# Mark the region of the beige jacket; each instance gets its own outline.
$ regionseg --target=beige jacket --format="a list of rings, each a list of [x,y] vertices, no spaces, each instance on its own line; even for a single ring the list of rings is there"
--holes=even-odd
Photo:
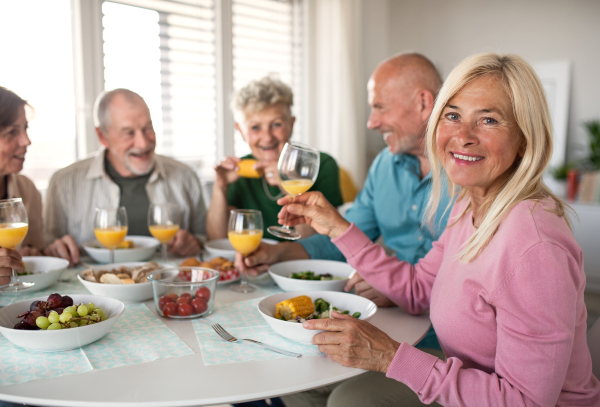
[[[41,250],[45,247],[43,232],[42,211],[42,202],[41,195],[31,180],[24,175],[16,174],[8,174],[7,190],[9,198],[22,198],[28,217],[29,227],[27,235],[17,250],[22,247],[28,245]]]

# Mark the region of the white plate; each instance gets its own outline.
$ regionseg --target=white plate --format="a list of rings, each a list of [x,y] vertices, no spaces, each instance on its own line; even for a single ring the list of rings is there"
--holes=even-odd
[[[345,285],[349,278],[355,271],[348,263],[328,260],[292,260],[278,263],[271,265],[268,272],[283,291],[303,291],[307,290],[314,291],[343,291]],[[341,277],[344,279],[334,280],[305,280],[293,279],[289,277],[292,273],[302,272],[300,271],[312,271],[318,274],[324,274],[328,273],[336,277]]]
[[[209,258],[220,257],[226,258],[231,261],[234,261],[235,255],[235,251],[227,238],[219,239],[213,240],[206,242],[204,246]],[[272,245],[280,243],[278,241],[271,239],[264,238],[260,241]]]
[[[136,247],[129,249],[116,249],[114,259],[115,263],[128,262],[133,262],[149,260],[155,253],[160,244],[160,242],[152,237],[144,236],[126,236],[125,240],[132,240]],[[98,263],[110,263],[109,250],[105,248],[96,240],[92,240],[84,243],[83,246],[86,252]]]
[[[129,284],[107,284],[87,281],[82,276],[82,271],[78,275],[79,280],[92,294],[101,296],[110,297],[126,303],[129,303],[145,301],[153,298],[153,294],[151,285],[149,281],[143,283]],[[122,266],[133,268],[146,264],[148,262],[126,262],[122,263],[118,263],[102,265],[89,266],[96,273],[102,270],[108,270],[117,269]]]
[[[35,282],[34,286],[30,287],[27,291],[31,292],[47,288],[56,282],[64,270],[66,270],[70,263],[66,260],[61,258],[42,256],[24,256],[22,259],[25,266],[25,271],[30,272],[34,272],[35,274],[19,276],[19,280],[25,282]]]
[[[297,323],[280,320],[274,317],[276,308],[276,304],[287,299],[303,295],[308,295],[313,301],[318,298],[322,298],[336,307],[341,310],[349,310],[351,315],[355,312],[361,312],[360,320],[369,320],[377,312],[377,306],[371,301],[363,297],[348,293],[325,291],[297,291],[280,293],[265,297],[257,306],[259,311],[265,320],[271,327],[275,331],[282,336],[297,342],[306,343],[310,343],[313,336],[324,331],[316,330],[308,330],[304,328],[301,323]]]
[[[124,304],[116,299],[89,295],[73,295],[65,294],[73,298],[74,304],[85,303],[93,303],[105,312],[107,320],[94,324],[82,327],[49,331],[45,330],[17,330],[12,327],[23,319],[16,317],[29,309],[31,304],[35,300],[47,300],[48,296],[33,298],[6,306],[0,309],[0,332],[10,341],[16,345],[26,349],[37,351],[61,351],[78,348],[94,342],[107,334],[124,310]]]

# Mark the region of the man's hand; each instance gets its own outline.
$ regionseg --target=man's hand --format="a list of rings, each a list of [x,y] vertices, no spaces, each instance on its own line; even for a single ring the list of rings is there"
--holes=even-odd
[[[379,307],[392,307],[396,305],[384,295],[373,287],[362,278],[358,272],[355,272],[353,276],[349,279],[345,286],[344,291],[349,292],[353,289],[355,290],[355,294],[362,296],[372,301]]]
[[[333,320],[329,318],[308,320],[303,323],[303,328],[327,331],[313,336],[312,344],[318,345],[318,349],[334,361],[348,367],[353,367],[386,373],[400,345],[386,334],[366,321],[362,321],[351,316],[332,311]]]
[[[72,267],[80,262],[80,255],[79,248],[74,238],[69,235],[66,235],[61,238],[57,239],[51,244],[43,250],[43,255],[63,258],[69,261],[69,267]]]
[[[38,249],[34,247],[29,246],[26,246],[22,247],[18,250],[22,257],[23,256],[43,256],[43,252]]]
[[[18,273],[23,272],[23,264],[21,255],[17,251],[9,249],[4,248],[0,248],[0,285],[5,285],[10,283],[12,275],[12,268]]]
[[[180,229],[172,240],[168,245],[169,253],[184,257],[188,257],[194,255],[200,251],[201,249],[200,243],[198,241],[189,231]]]
[[[348,229],[350,223],[342,217],[335,207],[329,203],[322,193],[314,191],[305,193],[296,197],[288,196],[282,198],[277,201],[278,204],[285,205],[278,214],[278,223],[293,226],[300,224],[307,224],[320,234],[329,236],[331,238],[336,238]]]
[[[285,245],[281,244],[272,245],[261,242],[258,248],[252,253],[246,257],[244,257],[238,252],[235,253],[235,268],[241,272],[245,272],[251,276],[257,276],[267,271],[270,265],[279,261]]]

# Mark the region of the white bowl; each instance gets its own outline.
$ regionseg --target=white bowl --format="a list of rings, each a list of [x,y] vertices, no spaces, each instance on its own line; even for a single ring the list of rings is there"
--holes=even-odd
[[[152,237],[144,236],[127,236],[124,240],[132,240],[136,247],[129,249],[116,249],[114,252],[114,259],[115,263],[144,261],[152,258],[160,244],[160,242]],[[110,263],[109,250],[105,248],[96,240],[92,240],[84,243],[83,246],[86,252],[98,263]]]
[[[107,320],[94,324],[82,327],[49,331],[45,330],[21,330],[13,329],[14,325],[23,319],[16,316],[30,309],[30,304],[36,300],[46,300],[48,296],[33,298],[6,306],[0,309],[0,332],[15,345],[31,350],[40,351],[61,351],[78,348],[94,342],[107,334],[124,310],[124,304],[116,299],[89,295],[69,295],[74,299],[74,304],[85,303],[93,303],[105,312]]]
[[[258,305],[258,309],[265,320],[277,333],[284,337],[297,342],[306,343],[310,343],[313,336],[324,331],[318,330],[308,330],[304,328],[301,323],[285,321],[275,318],[276,304],[287,299],[303,295],[308,295],[313,301],[318,298],[322,298],[334,306],[341,310],[349,310],[351,315],[355,312],[361,312],[360,320],[368,320],[377,312],[377,306],[371,301],[363,297],[348,293],[325,291],[297,291],[280,293],[268,296],[261,300]]]
[[[222,239],[218,239],[209,241],[205,243],[205,250],[208,254],[208,258],[221,257],[226,258],[231,261],[234,261],[235,255],[235,251],[227,238]],[[261,240],[264,243],[273,245],[279,243],[278,241],[271,239],[266,238]]]
[[[349,278],[356,271],[348,263],[328,260],[292,260],[278,263],[271,265],[268,272],[283,291],[303,291],[307,290],[316,291],[343,291],[345,285]],[[295,279],[288,277],[293,273],[301,272],[302,271],[312,271],[318,274],[324,274],[328,273],[335,277],[343,278],[338,280],[303,280]]]
[[[25,266],[25,271],[36,273],[29,275],[23,275],[19,276],[19,280],[25,282],[32,282],[36,284],[26,291],[35,291],[47,288],[56,282],[64,270],[66,270],[69,265],[68,261],[61,258],[41,256],[24,256],[22,259]]]
[[[126,303],[129,303],[145,301],[153,298],[152,286],[149,281],[141,283],[131,284],[107,284],[87,281],[82,276],[82,271],[78,275],[79,280],[92,294],[100,296],[110,297]],[[108,270],[117,269],[122,266],[132,268],[144,265],[147,262],[125,262],[103,265],[96,265],[89,267],[96,273],[102,270]]]

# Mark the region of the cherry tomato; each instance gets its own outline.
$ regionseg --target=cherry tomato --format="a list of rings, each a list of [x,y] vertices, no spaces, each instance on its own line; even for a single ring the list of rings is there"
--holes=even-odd
[[[192,314],[194,310],[193,306],[187,303],[180,303],[177,308],[177,311],[180,316],[188,316]]]
[[[165,305],[170,302],[173,302],[173,300],[171,297],[167,296],[161,296],[158,303],[159,305],[159,309],[162,311]]]
[[[175,302],[179,297],[177,294],[173,293],[170,293],[166,295],[169,297]]]
[[[191,305],[192,305],[195,312],[195,313],[200,314],[206,311],[208,307],[208,305],[206,301],[202,298],[198,297],[193,300],[192,301]]]
[[[184,303],[186,304],[190,304],[192,299],[191,295],[187,296],[181,295],[175,302],[176,304],[180,304]]]
[[[189,298],[191,302],[192,296],[192,294],[186,292],[186,293],[181,294],[180,298],[183,297],[189,297]]]
[[[207,287],[203,286],[199,288],[198,289],[195,294],[196,294],[196,298],[202,298],[207,302],[209,301],[211,297],[211,293],[209,289]]]
[[[173,316],[177,314],[177,309],[178,305],[174,302],[170,302],[166,304],[165,305],[162,311],[165,317],[169,317]]]

